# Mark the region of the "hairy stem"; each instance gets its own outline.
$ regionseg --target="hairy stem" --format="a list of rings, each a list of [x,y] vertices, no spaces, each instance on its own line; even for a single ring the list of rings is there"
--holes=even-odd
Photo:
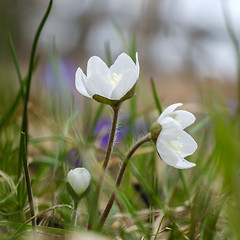
[[[117,178],[116,183],[116,187],[119,187],[123,178],[127,165],[132,156],[139,147],[144,143],[151,141],[151,135],[150,133],[148,134],[139,140],[132,146],[127,155],[122,165]],[[109,200],[101,217],[97,230],[100,231],[104,224],[106,220],[114,202],[116,195],[114,191],[113,191]]]
[[[90,214],[88,226],[88,229],[92,229],[93,222],[98,204],[98,200],[102,183],[104,176],[104,174],[107,168],[112,151],[114,143],[114,141],[116,133],[118,118],[119,111],[120,107],[120,104],[116,104],[118,105],[112,106],[114,112],[112,124],[111,131],[105,157],[102,168],[103,168],[103,174],[101,174],[98,183],[93,200],[93,206],[91,211]]]

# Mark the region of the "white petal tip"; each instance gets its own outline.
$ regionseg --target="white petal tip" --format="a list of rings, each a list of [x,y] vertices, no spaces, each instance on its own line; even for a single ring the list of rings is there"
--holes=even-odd
[[[172,166],[179,169],[188,169],[196,166],[196,164],[191,162],[189,162],[185,160],[181,161],[180,161],[177,163],[176,164],[175,166]]]
[[[80,67],[79,66],[75,74],[75,86],[79,93],[80,93],[85,96],[89,98],[91,98],[91,97],[88,93],[85,86],[85,81],[86,83],[87,79],[86,75],[85,75]]]

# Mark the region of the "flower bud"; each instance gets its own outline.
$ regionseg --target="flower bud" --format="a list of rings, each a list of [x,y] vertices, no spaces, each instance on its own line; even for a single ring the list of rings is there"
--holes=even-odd
[[[88,170],[84,168],[76,168],[74,169],[69,171],[67,175],[68,189],[69,193],[76,198],[76,195],[79,196],[83,195],[86,191],[88,189],[91,178],[91,176]],[[74,190],[74,194],[73,192]]]

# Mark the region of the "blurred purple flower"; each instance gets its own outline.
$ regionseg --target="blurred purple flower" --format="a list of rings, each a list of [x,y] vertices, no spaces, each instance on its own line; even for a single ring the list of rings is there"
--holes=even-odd
[[[229,98],[226,100],[226,104],[229,109],[231,114],[232,114],[236,113],[237,109],[237,106],[238,104],[236,100],[237,99]]]
[[[72,166],[77,167],[82,167],[82,161],[79,151],[75,150],[77,149],[72,149],[65,157],[65,161],[69,162]]]
[[[94,129],[93,134],[93,135],[97,137],[97,145],[102,148],[107,148],[108,143],[109,139],[109,134],[111,127],[111,119],[107,118],[103,118],[99,120]],[[128,130],[128,126],[119,126],[117,130],[116,137],[115,141],[116,145],[120,144],[124,138],[127,134]]]
[[[69,59],[55,59],[50,61],[49,61],[47,65],[45,70],[43,80],[44,78],[44,84],[46,84],[47,89],[51,92],[56,89],[59,90],[67,88],[68,89],[72,91],[75,87],[74,79],[75,71],[76,68],[74,63]]]

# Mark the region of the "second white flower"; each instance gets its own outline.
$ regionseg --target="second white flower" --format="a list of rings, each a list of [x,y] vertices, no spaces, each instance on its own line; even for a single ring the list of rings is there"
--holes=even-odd
[[[171,105],[163,111],[157,121],[162,127],[161,131],[157,139],[156,144],[157,150],[159,154],[163,161],[167,163],[167,164],[176,168],[183,169],[194,167],[196,164],[186,160],[185,157],[194,153],[197,148],[197,144],[194,140],[188,133],[183,130],[191,124],[196,120],[193,114],[187,111],[181,110],[173,111],[178,107],[182,105],[180,102],[175,104]]]

